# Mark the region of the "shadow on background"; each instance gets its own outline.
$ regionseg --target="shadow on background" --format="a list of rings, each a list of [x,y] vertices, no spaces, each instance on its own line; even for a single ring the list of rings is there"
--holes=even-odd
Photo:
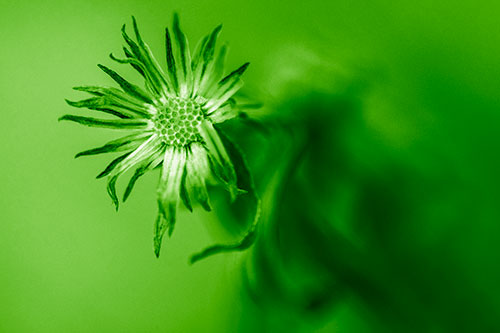
[[[500,216],[491,199],[498,196],[492,183],[499,181],[493,169],[483,173],[478,170],[498,163],[497,150],[479,160],[472,159],[478,147],[496,146],[490,140],[499,137],[484,137],[495,125],[488,121],[468,122],[468,108],[455,108],[453,120],[449,118],[450,110],[437,108],[428,110],[422,123],[417,117],[412,125],[415,134],[406,143],[386,141],[383,136],[390,136],[373,127],[369,109],[381,106],[365,102],[381,92],[364,80],[352,79],[351,84],[339,93],[310,92],[281,102],[261,123],[269,129],[266,133],[249,127],[232,130],[251,159],[255,177],[262,193],[264,212],[260,238],[246,273],[250,305],[262,319],[260,328],[270,331],[304,331],[319,330],[401,332],[490,332],[500,327],[499,294],[495,281],[500,275],[497,262],[500,243],[497,222]],[[390,128],[398,128],[398,114],[411,110],[395,111]],[[485,109],[475,115],[488,117],[490,105],[481,105]],[[475,144],[459,145],[469,140]],[[462,132],[457,128],[469,128]]]

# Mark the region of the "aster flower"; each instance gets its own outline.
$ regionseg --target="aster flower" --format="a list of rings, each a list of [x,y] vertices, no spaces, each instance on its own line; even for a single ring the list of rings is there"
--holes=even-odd
[[[171,236],[176,220],[176,211],[181,200],[190,211],[197,201],[207,212],[211,209],[206,184],[219,184],[227,188],[233,201],[239,193],[236,172],[222,139],[214,125],[239,115],[232,96],[244,85],[240,77],[247,68],[248,62],[225,76],[223,68],[227,49],[224,45],[216,52],[216,41],[222,26],[217,27],[199,42],[193,54],[189,50],[188,41],[180,28],[178,16],[174,15],[172,30],[166,29],[166,70],[161,67],[140,35],[135,18],[132,18],[135,40],[127,35],[124,24],[122,34],[127,46],[123,48],[125,59],[120,59],[110,54],[111,59],[123,64],[129,64],[144,78],[145,88],[132,84],[114,71],[102,65],[97,65],[114,80],[122,89],[99,86],[84,86],[73,88],[94,96],[77,102],[67,101],[69,105],[106,113],[112,116],[105,119],[72,115],[66,115],[60,118],[93,127],[127,130],[130,134],[107,143],[100,147],[78,153],[75,157],[114,152],[124,153],[113,160],[96,178],[107,177],[107,190],[116,208],[120,205],[115,186],[118,178],[128,171],[134,170],[123,196],[123,202],[127,199],[139,177],[156,168],[161,168],[160,177],[157,189],[158,213],[154,229],[154,252],[159,257],[162,238],[166,230]]]

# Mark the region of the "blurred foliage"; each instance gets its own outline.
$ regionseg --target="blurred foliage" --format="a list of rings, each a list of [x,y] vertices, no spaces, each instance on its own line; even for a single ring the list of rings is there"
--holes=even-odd
[[[341,320],[335,325],[353,331],[408,332],[492,332],[500,327],[499,291],[495,281],[500,275],[497,244],[488,244],[489,251],[480,251],[488,237],[499,239],[497,222],[500,216],[492,201],[496,189],[479,183],[499,183],[495,170],[474,176],[478,160],[468,160],[477,153],[478,147],[490,147],[491,155],[482,159],[479,167],[488,169],[499,161],[498,150],[498,114],[489,122],[473,120],[466,108],[455,108],[453,120],[448,118],[450,110],[437,108],[424,115],[410,115],[413,135],[404,140],[389,142],[383,136],[408,135],[399,126],[399,121],[409,110],[389,110],[393,115],[388,128],[373,128],[380,105],[373,105],[368,101],[382,99],[377,80],[361,78],[363,73],[344,78],[340,86],[331,83],[343,73],[326,73],[323,67],[305,69],[301,78],[294,83],[286,82],[283,98],[269,99],[271,111],[262,119],[259,128],[240,128],[234,137],[239,138],[247,154],[253,158],[253,169],[263,197],[263,217],[261,234],[249,267],[247,286],[252,300],[260,307],[259,316],[266,318],[263,328],[273,331],[310,331],[336,320],[339,307],[348,305],[359,318],[356,326]],[[477,270],[478,259],[492,263]],[[320,89],[304,83],[311,81],[324,87]],[[482,284],[483,277],[490,274],[489,285]],[[455,145],[462,141],[473,140],[475,144]],[[475,115],[488,116],[489,109]],[[466,254],[480,250],[472,258]],[[495,235],[482,234],[490,229]],[[468,129],[457,134],[457,128]],[[459,165],[458,160],[470,162]]]

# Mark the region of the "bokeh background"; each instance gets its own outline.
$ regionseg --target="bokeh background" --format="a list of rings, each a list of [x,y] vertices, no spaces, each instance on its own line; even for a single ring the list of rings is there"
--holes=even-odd
[[[0,332],[490,332],[500,331],[500,157],[500,26],[498,22],[500,6],[496,1],[240,1],[0,1],[0,140],[1,144],[0,191]],[[253,249],[242,253],[221,254],[188,266],[188,256],[212,243],[237,239],[246,228],[235,209],[228,208],[221,194],[218,213],[181,211],[174,236],[166,240],[159,260],[152,253],[152,226],[156,213],[155,190],[158,174],[149,174],[139,182],[129,201],[116,214],[102,182],[94,179],[110,156],[73,160],[74,153],[99,145],[115,136],[109,131],[56,122],[59,116],[73,111],[63,100],[83,97],[70,89],[81,84],[112,84],[95,64],[106,64],[133,78],[132,69],[112,63],[107,54],[121,51],[120,27],[136,15],[145,39],[161,61],[164,50],[163,28],[170,24],[173,11],[178,11],[191,45],[219,23],[224,23],[221,39],[230,43],[229,69],[250,60],[244,92],[265,105],[249,114],[258,122],[234,121],[223,126],[246,153],[263,206],[259,237]]]

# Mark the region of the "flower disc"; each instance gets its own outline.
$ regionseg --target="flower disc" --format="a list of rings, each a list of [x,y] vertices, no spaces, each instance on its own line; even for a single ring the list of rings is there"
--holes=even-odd
[[[157,109],[157,113],[153,120],[155,129],[158,135],[165,144],[178,147],[183,147],[188,145],[193,142],[198,142],[202,141],[199,132],[198,127],[201,123],[204,117],[201,107],[197,102],[191,99],[178,97],[169,99],[161,108]]]

